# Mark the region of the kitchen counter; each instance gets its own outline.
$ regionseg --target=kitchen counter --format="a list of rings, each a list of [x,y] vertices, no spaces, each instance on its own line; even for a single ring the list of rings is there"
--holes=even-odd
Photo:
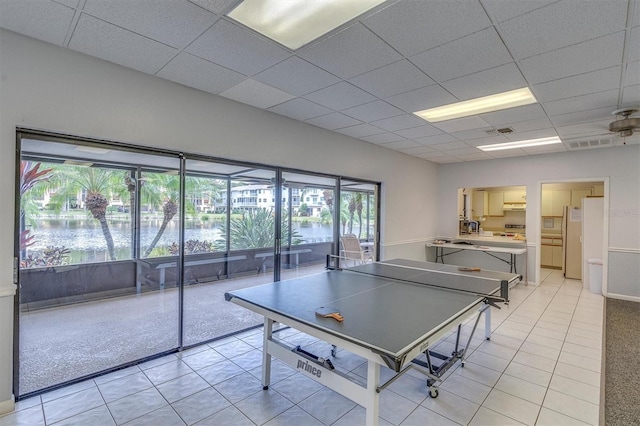
[[[453,242],[460,241],[468,241],[478,245],[502,246],[507,247],[518,247],[526,245],[526,240],[517,240],[512,236],[508,237],[504,236],[489,236],[474,234],[470,234],[468,235],[458,235],[454,237],[437,237],[438,240],[445,240]]]

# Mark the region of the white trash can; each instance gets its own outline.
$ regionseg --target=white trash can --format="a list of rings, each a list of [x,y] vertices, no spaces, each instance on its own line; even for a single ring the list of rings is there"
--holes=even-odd
[[[602,259],[596,258],[588,258],[589,277],[590,285],[590,292],[596,294],[602,294],[603,268],[603,263]]]

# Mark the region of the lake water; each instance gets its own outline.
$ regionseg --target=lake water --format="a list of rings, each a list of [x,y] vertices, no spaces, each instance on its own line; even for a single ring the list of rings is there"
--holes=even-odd
[[[97,220],[40,220],[37,225],[29,227],[36,243],[29,247],[29,251],[38,251],[48,246],[64,246],[74,251],[84,251],[105,250],[106,245],[102,230]],[[195,239],[200,240],[215,241],[222,238],[222,223],[210,221],[205,222],[197,221],[185,221],[185,240]],[[326,225],[314,222],[303,223],[293,222],[293,228],[307,243],[331,241],[333,237],[333,230],[331,225]],[[130,222],[120,221],[108,221],[115,248],[127,250],[131,247],[131,227]],[[142,221],[140,233],[142,247],[147,247],[156,235],[161,225],[161,220]],[[157,246],[168,246],[178,242],[178,221],[171,221],[165,230]]]

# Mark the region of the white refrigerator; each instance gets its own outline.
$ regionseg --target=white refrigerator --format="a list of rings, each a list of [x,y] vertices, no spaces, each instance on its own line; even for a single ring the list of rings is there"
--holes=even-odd
[[[563,249],[563,271],[565,278],[582,280],[582,209],[568,206],[564,206],[562,225]]]

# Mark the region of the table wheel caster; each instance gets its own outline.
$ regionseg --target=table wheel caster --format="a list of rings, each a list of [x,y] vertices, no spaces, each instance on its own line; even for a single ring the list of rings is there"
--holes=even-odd
[[[429,389],[429,396],[434,399],[438,397],[439,393],[439,392],[437,388],[431,388],[433,389]]]

